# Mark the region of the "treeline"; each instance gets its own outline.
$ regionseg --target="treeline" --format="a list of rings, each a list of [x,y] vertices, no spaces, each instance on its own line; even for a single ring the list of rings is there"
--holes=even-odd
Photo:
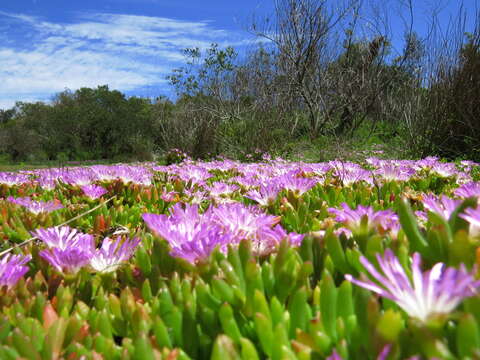
[[[233,47],[221,48],[214,44],[209,50],[185,49],[186,66],[173,70],[168,79],[178,95],[175,103],[163,97],[154,100],[130,97],[104,86],[62,92],[50,103],[18,103],[14,108],[0,112],[0,157],[13,161],[115,159],[122,160],[150,160],[154,154],[174,148],[185,151],[195,158],[221,154],[236,157],[259,150],[277,152],[302,139],[314,141],[320,137],[339,144],[359,133],[364,137],[375,136],[385,142],[395,139],[414,157],[436,155],[449,158],[463,157],[480,161],[480,24],[475,22],[473,29],[466,29],[462,15],[445,29],[432,28],[427,38],[420,38],[409,25],[405,29],[404,47],[400,52],[393,49],[388,32],[377,26],[369,33],[365,32],[366,12],[359,0],[346,0],[342,3],[313,0],[276,0],[274,18],[251,22],[250,31],[260,40],[239,56]],[[383,22],[377,13],[377,25]],[[411,7],[404,12],[412,14]]]

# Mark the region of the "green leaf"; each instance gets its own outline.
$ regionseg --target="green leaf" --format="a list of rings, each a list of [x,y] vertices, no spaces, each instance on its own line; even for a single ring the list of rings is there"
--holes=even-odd
[[[241,358],[232,340],[228,336],[224,335],[219,335],[215,341],[211,357],[211,360],[240,360]]]
[[[317,331],[312,334],[312,336],[315,342],[315,344],[319,349],[323,355],[327,355],[330,351],[332,343],[331,339],[328,335],[321,331]]]
[[[328,253],[331,257],[334,264],[337,269],[344,274],[349,273],[349,268],[347,264],[346,257],[338,237],[332,233],[330,233],[325,237],[326,246]]]
[[[307,324],[309,320],[309,314],[311,312],[307,303],[307,296],[306,289],[302,287],[296,291],[289,305],[289,311],[291,316],[290,335],[291,338],[294,338],[297,329],[306,330]]]
[[[272,320],[270,311],[268,303],[263,292],[256,290],[254,294],[254,307],[255,311],[260,313],[264,315],[270,324],[271,327],[271,324]]]
[[[338,290],[337,307],[338,316],[342,316],[346,322],[348,317],[354,314],[353,294],[352,289],[352,285],[350,281],[344,280],[340,286]]]
[[[184,351],[193,358],[198,358],[197,354],[199,343],[199,335],[197,329],[197,323],[196,316],[195,312],[191,310],[192,305],[191,303],[187,303],[182,314],[182,346]]]
[[[259,357],[255,347],[251,341],[249,339],[245,338],[241,338],[240,340],[241,348],[241,359],[244,360],[259,360]]]
[[[241,255],[239,251],[246,251],[246,249],[241,249],[242,245],[241,243],[239,249],[231,248],[228,253],[227,257],[229,262],[233,268],[238,279],[239,284],[238,285],[244,292],[246,287],[244,275],[244,267],[246,264],[246,262],[242,262],[242,258],[248,258],[248,254]],[[245,247],[245,245],[242,246]]]
[[[263,283],[266,295],[271,296],[273,296],[275,285],[276,279],[272,267],[269,263],[265,262],[262,265],[262,283]]]
[[[136,308],[135,301],[134,297],[129,287],[126,287],[126,288],[122,290],[120,297],[120,302],[122,313],[123,318],[126,319],[131,319]]]
[[[136,253],[136,255],[137,263],[143,274],[148,277],[150,275],[152,268],[151,260],[151,256],[148,254],[146,249],[142,246],[138,246]]]
[[[133,355],[133,359],[144,360],[155,360],[155,357],[152,346],[147,337],[146,334],[142,333],[140,335],[135,338],[134,344],[135,350]]]
[[[266,317],[263,313],[257,312],[254,317],[255,329],[261,345],[262,349],[267,356],[272,357],[272,346],[274,342],[274,338],[273,333],[271,321]]]
[[[182,347],[183,343],[183,314],[181,310],[180,310],[176,307],[174,307],[171,314],[170,315],[168,323],[166,318],[165,321],[171,327],[173,335],[174,342],[176,346]]]
[[[244,289],[244,282],[243,282],[230,262],[226,260],[222,260],[220,263],[220,267],[222,270],[225,277],[230,285],[234,285],[243,289]]]
[[[151,289],[150,282],[147,278],[143,283],[142,288],[142,296],[146,303],[147,302],[151,302],[153,298],[152,290]]]
[[[7,317],[5,316],[1,318],[0,323],[0,341],[2,344],[9,334],[11,330],[11,326]]]
[[[20,355],[28,359],[41,359],[41,356],[30,341],[30,339],[22,333],[19,329],[15,329],[12,334],[12,338],[14,346]]]
[[[168,331],[164,323],[161,318],[157,316],[154,320],[153,325],[153,331],[155,335],[157,343],[160,347],[166,347],[170,349],[172,348],[172,345]]]
[[[479,327],[474,317],[470,314],[464,314],[460,320],[457,330],[457,345],[458,353],[462,359],[463,358],[471,357],[473,350],[480,350],[480,338]]]
[[[109,309],[111,314],[112,314],[117,318],[122,318],[122,314],[121,305],[119,298],[113,294],[110,294],[109,296],[108,303]]]
[[[460,230],[455,234],[454,239],[450,245],[448,250],[449,254],[449,265],[456,266],[463,264],[468,268],[472,267],[474,265],[476,258],[476,243],[471,241],[471,239],[466,231]]]
[[[381,335],[388,343],[392,343],[397,342],[398,338],[400,334],[403,330],[405,326],[401,314],[391,309],[389,309],[382,314],[377,324],[377,330]]]
[[[231,286],[222,279],[216,277],[212,279],[212,286],[213,294],[218,297],[224,302],[234,303],[235,301],[235,297],[234,292]]]
[[[284,308],[277,298],[273,297],[270,302],[270,310],[272,321],[272,326],[274,327],[278,324],[284,321]]]
[[[106,338],[112,338],[112,329],[108,312],[104,308],[99,314],[97,322],[97,328],[100,333]]]
[[[404,231],[407,237],[410,242],[412,250],[417,251],[423,255],[426,255],[428,250],[428,243],[422,235],[420,231],[414,215],[409,204],[406,199],[402,199],[397,202],[398,206],[398,210],[399,220]]]
[[[280,360],[285,358],[281,355],[283,354],[285,348],[290,350],[290,345],[288,333],[288,329],[286,329],[284,324],[280,323],[275,327],[274,332],[274,338],[275,340],[272,347],[272,360]]]
[[[67,317],[70,313],[71,309],[73,305],[73,296],[71,292],[70,287],[63,287],[63,285],[60,285],[57,291],[57,298],[58,302],[56,307],[57,313],[61,316]]]
[[[337,301],[337,290],[335,286],[334,282],[330,274],[325,270],[321,281],[320,288],[320,292],[321,300],[320,305],[322,317],[323,324],[325,328],[327,335],[335,341],[337,337],[336,333]]]
[[[196,290],[199,303],[211,309],[216,311],[221,305],[223,303],[217,297],[213,296],[209,287],[205,283],[201,282],[199,282],[196,286]]]
[[[65,338],[64,343],[67,347],[78,334],[83,324],[82,320],[75,316],[68,318],[68,323],[67,328],[65,334]]]
[[[52,359],[59,359],[62,351],[62,347],[64,340],[67,327],[67,320],[60,317],[50,326],[46,335],[45,342],[43,350],[43,358]]]
[[[8,346],[2,345],[0,347],[0,357],[1,359],[10,360],[16,360],[20,358],[21,356],[16,350]]]
[[[241,337],[242,337],[239,329],[235,319],[233,311],[231,307],[228,303],[224,303],[221,307],[219,312],[219,316],[222,327],[225,333],[231,338],[232,338],[235,343],[239,343]]]

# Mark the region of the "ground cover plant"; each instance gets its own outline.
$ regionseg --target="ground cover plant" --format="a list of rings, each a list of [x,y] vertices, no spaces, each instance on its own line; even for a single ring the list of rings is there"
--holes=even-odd
[[[382,160],[370,157],[361,163],[334,161],[319,163],[290,162],[265,156],[255,162],[239,162],[221,158],[210,161],[193,161],[178,150],[168,166],[151,163],[43,169],[0,173],[0,359],[262,359],[365,359],[480,358],[480,306],[478,266],[480,259],[480,167],[474,162],[444,163],[433,157],[420,160]]]

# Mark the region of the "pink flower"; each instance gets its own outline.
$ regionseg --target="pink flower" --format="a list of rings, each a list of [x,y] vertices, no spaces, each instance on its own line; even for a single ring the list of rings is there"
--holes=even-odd
[[[294,172],[277,177],[274,181],[277,186],[282,189],[289,190],[298,194],[299,195],[303,194],[312,188],[317,184],[317,179],[310,178],[306,178],[298,175]]]
[[[351,209],[346,203],[342,203],[343,209],[329,208],[328,211],[336,216],[335,220],[344,224],[348,228],[354,232],[361,231],[363,225],[362,220],[366,221],[367,229],[378,228],[383,231],[395,230],[398,231],[398,226],[395,225],[398,223],[398,216],[390,210],[374,211],[372,207],[367,207],[360,205],[355,209]]]
[[[259,204],[263,206],[268,206],[274,203],[277,197],[280,190],[279,186],[275,184],[271,184],[267,185],[261,185],[259,190],[249,190],[244,196],[255,201]]]
[[[350,275],[345,275],[346,279],[357,285],[367,289],[393,301],[409,315],[425,322],[432,316],[438,314],[447,314],[454,310],[464,297],[473,296],[480,285],[480,281],[475,280],[474,273],[468,273],[462,263],[459,270],[452,267],[446,268],[443,263],[437,263],[432,269],[421,273],[421,256],[417,253],[413,254],[412,271],[412,281],[407,275],[400,263],[391,250],[387,249],[383,257],[377,254],[377,260],[381,270],[381,273],[364,257],[359,258],[362,264],[376,282],[369,280],[364,281],[355,279]]]
[[[469,233],[472,236],[479,236],[480,234],[480,206],[476,208],[467,208],[464,212],[464,213],[458,216],[462,218],[469,222],[470,226]]]
[[[95,245],[93,236],[88,234],[84,234],[67,226],[39,229],[32,234],[43,241],[49,248],[40,252],[40,256],[46,260],[60,272],[74,274],[78,272],[80,268],[88,264],[94,253],[95,249]]]
[[[443,195],[439,198],[432,195],[426,195],[423,199],[423,204],[426,210],[433,212],[441,216],[446,220],[448,220],[457,207],[461,204],[462,201],[458,200],[451,199]]]
[[[40,256],[49,262],[58,271],[63,273],[76,274],[82,267],[88,265],[93,255],[93,247],[89,247],[85,248],[81,247],[72,247],[74,248],[62,249],[56,248],[45,250],[40,251]]]
[[[380,175],[384,180],[391,181],[407,181],[415,174],[415,170],[409,167],[404,166],[400,166],[392,164],[382,164],[375,172],[376,175]]]
[[[475,197],[480,198],[480,183],[478,182],[471,182],[461,186],[454,190],[454,194],[459,197],[467,198],[470,197]]]
[[[57,248],[63,250],[70,248],[79,246],[84,247],[94,246],[94,239],[92,235],[82,233],[75,229],[71,228],[68,226],[58,226],[45,229],[38,229],[31,233],[36,237],[41,240],[50,248]]]
[[[28,197],[24,197],[14,198],[11,196],[7,198],[7,201],[20,205],[28,209],[31,213],[35,214],[44,213],[48,213],[65,207],[57,200],[45,202],[41,201],[36,201]]]
[[[100,249],[96,249],[89,263],[92,268],[96,271],[105,273],[116,271],[119,266],[124,262],[128,261],[135,251],[136,248],[140,242],[140,238],[127,239],[121,243],[121,237],[117,237],[116,241],[109,238],[105,238],[102,243],[102,247]]]
[[[8,254],[0,260],[0,287],[6,286],[9,288],[13,287],[19,280],[28,270],[28,267],[24,265],[33,258],[29,255],[25,256],[19,255],[14,255]]]
[[[108,192],[108,191],[101,186],[95,185],[91,184],[93,185],[87,185],[81,186],[81,188],[84,194],[91,199],[95,199],[99,198]]]
[[[232,203],[210,208],[212,219],[215,222],[227,232],[232,234],[233,238],[238,242],[244,239],[249,239],[251,240],[259,238],[261,231],[271,228],[279,222],[281,218],[271,215],[265,214],[260,209],[253,206],[245,206],[239,203]]]
[[[6,172],[0,172],[0,184],[4,184],[8,186],[20,185],[29,182],[29,176],[25,174],[14,173]]]
[[[160,237],[166,240],[172,249],[170,255],[183,258],[192,263],[205,258],[218,246],[225,252],[228,244],[232,236],[224,232],[222,228],[212,221],[209,214],[200,214],[198,205],[186,205],[183,209],[181,204],[178,203],[172,207],[170,216],[146,213],[141,216],[149,228]]]

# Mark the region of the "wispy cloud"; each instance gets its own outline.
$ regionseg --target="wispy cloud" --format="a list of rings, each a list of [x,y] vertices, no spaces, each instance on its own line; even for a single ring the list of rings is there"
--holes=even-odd
[[[51,95],[67,88],[92,87],[107,84],[112,88],[127,91],[144,88],[158,87],[159,91],[166,86],[165,78],[172,68],[180,65],[183,60],[180,50],[189,47],[207,48],[214,41],[224,46],[228,44],[241,45],[248,42],[242,35],[215,28],[209,21],[193,22],[157,17],[111,14],[80,14],[73,23],[57,23],[26,15],[0,12],[0,21],[8,28],[0,33],[0,78],[2,82],[0,89],[0,108],[12,106],[16,100],[27,101],[48,99]]]

